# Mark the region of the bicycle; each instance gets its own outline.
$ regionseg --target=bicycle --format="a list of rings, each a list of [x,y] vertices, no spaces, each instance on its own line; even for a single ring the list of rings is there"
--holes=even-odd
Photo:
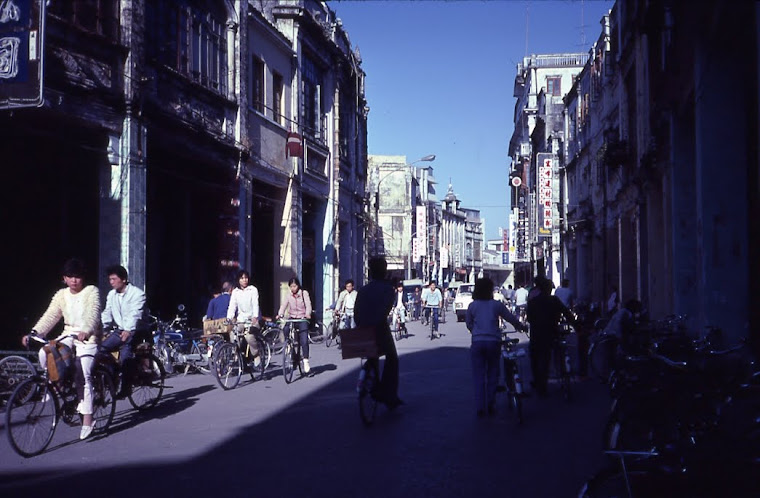
[[[74,367],[73,362],[61,381],[50,381],[47,370],[23,381],[16,387],[7,404],[5,425],[10,445],[20,455],[28,458],[42,453],[52,441],[59,420],[63,420],[67,425],[76,426],[82,424],[77,408],[79,401],[72,371]],[[113,419],[115,411],[115,389],[113,372],[99,361],[103,355],[96,355],[92,370],[91,378],[93,391],[93,420],[95,434],[102,434],[107,431]],[[44,344],[46,340],[30,334],[31,339]]]
[[[270,357],[271,362],[271,356],[281,354],[285,344],[285,339],[284,334],[277,322],[268,317],[262,317],[261,326],[261,334],[264,340],[268,343],[271,354]]]
[[[555,367],[555,374],[557,375],[563,395],[566,401],[572,401],[571,387],[572,369],[571,358],[567,342],[567,337],[571,331],[566,324],[561,330],[560,334],[555,340],[553,351],[553,356]]]
[[[380,381],[379,374],[379,367],[377,361],[373,362],[367,361],[363,357],[357,384],[358,401],[360,417],[365,426],[369,426],[373,424],[375,417],[378,402],[375,393]]]
[[[391,312],[391,317],[392,325],[391,330],[393,334],[396,341],[400,341],[404,337],[408,337],[408,332],[405,325],[401,320],[401,314],[395,307]]]
[[[16,354],[0,359],[0,407],[4,404],[5,400],[11,396],[16,386],[24,380],[37,374],[37,370],[30,360]]]
[[[259,379],[263,379],[271,359],[271,351],[269,343],[258,328],[254,329],[253,334],[258,347],[258,355],[253,356],[249,345],[245,337],[247,333],[251,334],[252,322],[244,322],[242,327],[234,327],[230,334],[230,342],[225,342],[215,348],[214,359],[214,373],[218,383],[225,390],[234,389],[239,383],[244,370],[248,370],[252,381],[256,381],[257,373]]]
[[[520,339],[514,338],[510,338],[503,332],[501,341],[502,349],[501,355],[504,369],[504,376],[508,401],[508,409],[514,409],[518,424],[522,424],[523,420],[522,401],[524,394],[522,382],[520,374],[520,358],[525,356],[525,349],[516,349]]]
[[[435,324],[434,315],[434,309],[440,309],[440,306],[425,306],[425,309],[429,311],[428,317],[427,321],[430,327],[430,341],[436,338],[440,338],[443,334],[442,334],[434,329]]]
[[[300,342],[296,336],[294,328],[291,324],[302,322],[309,322],[305,319],[288,319],[280,321],[288,326],[288,332],[285,341],[285,345],[282,353],[283,355],[282,367],[284,380],[288,384],[292,383],[295,365],[297,365],[300,376],[304,375],[302,360],[302,355]]]
[[[316,344],[321,343],[325,341],[327,337],[327,333],[326,332],[327,328],[322,322],[317,320],[312,327],[310,323],[308,334],[308,340],[310,344]]]

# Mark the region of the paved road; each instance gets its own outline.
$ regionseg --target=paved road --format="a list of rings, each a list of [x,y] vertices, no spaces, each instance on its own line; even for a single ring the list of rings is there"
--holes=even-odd
[[[113,428],[106,437],[79,442],[78,429],[61,425],[47,453],[30,459],[21,458],[9,447],[4,426],[0,435],[0,496],[50,496],[54,489],[66,497],[94,493],[110,496],[209,496],[384,497],[409,496],[452,497],[471,496],[572,498],[585,478],[602,465],[601,430],[608,404],[603,387],[592,381],[574,383],[575,400],[568,404],[553,389],[548,399],[528,398],[525,405],[525,423],[519,427],[506,408],[506,398],[500,397],[497,416],[483,419],[475,417],[469,357],[469,336],[463,323],[452,320],[440,327],[445,336],[432,342],[419,322],[408,324],[412,336],[397,343],[401,359],[401,396],[408,404],[391,413],[380,407],[375,425],[366,429],[359,419],[354,388],[360,360],[341,360],[338,349],[312,345],[312,363],[315,375],[286,385],[280,374],[267,381],[242,383],[235,391],[221,391],[212,377],[195,374],[171,377],[162,403],[146,415],[137,413],[125,402],[119,402]]]

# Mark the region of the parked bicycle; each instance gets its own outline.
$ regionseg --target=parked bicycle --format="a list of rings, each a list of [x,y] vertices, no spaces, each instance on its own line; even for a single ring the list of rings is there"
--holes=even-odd
[[[264,379],[271,360],[271,351],[270,344],[264,337],[260,328],[252,326],[252,322],[244,322],[243,327],[235,326],[230,334],[230,342],[224,342],[215,348],[214,359],[214,372],[218,383],[225,390],[234,389],[239,383],[244,370],[250,374],[251,380]],[[246,339],[246,334],[253,334],[259,353],[255,355]]]
[[[6,401],[11,395],[18,384],[27,379],[37,374],[37,370],[32,362],[20,355],[14,354],[0,359],[0,406],[4,405]]]
[[[60,419],[70,426],[79,426],[82,422],[77,410],[79,401],[74,380],[74,362],[59,381],[51,381],[46,370],[36,374],[17,385],[7,404],[5,426],[10,445],[20,456],[29,457],[42,453],[51,442]],[[91,377],[93,392],[93,410],[94,434],[103,434],[108,430],[115,412],[115,379],[113,371],[101,362],[104,355],[96,355]],[[44,339],[31,335],[32,340],[45,344]]]

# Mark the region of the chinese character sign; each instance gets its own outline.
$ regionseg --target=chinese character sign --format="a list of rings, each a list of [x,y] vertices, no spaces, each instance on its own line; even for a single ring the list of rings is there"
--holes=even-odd
[[[554,189],[554,168],[555,158],[552,154],[540,153],[537,156],[537,178],[536,187],[538,196],[537,213],[537,232],[539,236],[551,236],[553,225],[553,204],[552,200]]]
[[[45,0],[0,0],[0,109],[34,106],[42,105],[43,40],[45,9]]]
[[[427,240],[427,215],[425,206],[416,206],[416,229],[417,239],[425,241]],[[427,243],[422,243],[418,245],[418,256],[427,256]]]
[[[449,252],[447,247],[441,245],[440,250],[440,265],[441,269],[448,268],[449,264]]]

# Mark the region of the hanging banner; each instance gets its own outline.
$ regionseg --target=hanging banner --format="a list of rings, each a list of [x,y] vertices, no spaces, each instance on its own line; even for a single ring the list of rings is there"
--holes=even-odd
[[[554,181],[554,167],[556,159],[553,154],[543,153],[537,154],[537,176],[536,187],[538,200],[537,205],[537,232],[538,236],[551,237],[553,226],[553,205]]]
[[[442,246],[440,249],[440,266],[443,270],[444,269],[448,268],[449,264],[448,265],[449,259],[449,251],[447,247]]]
[[[427,227],[426,206],[416,206],[416,229],[417,239],[422,240],[427,240]],[[427,243],[423,243],[418,245],[418,256],[427,256]]]

